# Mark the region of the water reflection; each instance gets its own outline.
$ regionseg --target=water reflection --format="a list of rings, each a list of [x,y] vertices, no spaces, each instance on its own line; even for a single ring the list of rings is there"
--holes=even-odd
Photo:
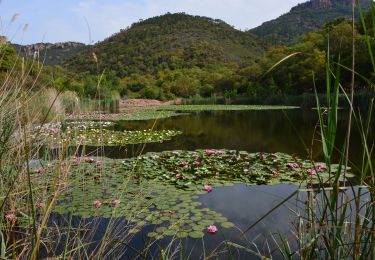
[[[122,122],[115,126],[114,130],[134,130],[155,128],[159,130],[167,129],[180,130],[183,134],[163,143],[156,143],[144,145],[133,145],[126,147],[107,147],[103,148],[104,155],[113,158],[124,158],[138,155],[142,152],[156,152],[168,150],[222,149],[244,150],[250,152],[282,152],[308,159],[311,152],[315,160],[321,160],[322,157],[317,115],[315,110],[298,110],[274,111],[240,111],[204,112],[164,119],[156,121]],[[355,164],[360,164],[362,156],[361,139],[357,129],[354,125],[352,134],[350,159]],[[347,119],[347,111],[341,109],[338,119],[337,147],[342,147],[346,135]],[[370,140],[374,140],[373,125],[370,130]],[[86,149],[92,152],[98,151],[93,147]],[[337,162],[340,153],[336,153],[334,158]]]
[[[92,147],[86,147],[86,152],[91,152],[114,158],[124,158],[151,151],[155,152],[169,150],[224,149],[244,150],[251,152],[282,152],[308,159],[311,149],[314,159],[322,160],[322,156],[319,142],[318,121],[316,111],[310,110],[290,110],[286,111],[251,111],[205,112],[159,120],[155,123],[154,121],[132,122],[123,122],[113,127],[116,130],[135,130],[152,128],[155,124],[155,128],[159,130],[166,129],[180,130],[184,133],[167,142],[123,147],[104,147],[99,149]],[[190,254],[190,259],[202,259],[203,246],[207,254],[219,248],[226,250],[223,240],[227,239],[246,246],[250,249],[264,254],[276,247],[272,242],[268,244],[264,241],[271,241],[270,234],[282,234],[289,238],[293,237],[292,229],[296,216],[295,212],[303,209],[304,205],[296,196],[273,212],[243,237],[240,230],[244,230],[297,189],[294,185],[254,186],[241,185],[219,188],[208,194],[199,197],[204,206],[221,213],[236,225],[239,229],[224,229],[219,226],[219,232],[214,235],[206,235],[203,240],[197,240],[187,239],[184,244],[185,253]],[[359,132],[354,128],[351,144],[350,160],[357,165],[361,162],[362,151]],[[340,111],[338,121],[337,146],[342,146],[345,136],[347,111]],[[140,250],[144,247],[144,243],[147,239],[146,234],[154,227],[148,226],[132,240],[132,246]],[[225,259],[230,256],[236,259],[259,259],[254,255],[244,251],[239,252],[233,249],[230,253],[223,253],[220,258]],[[103,219],[102,228],[99,228],[96,235],[98,239],[104,234],[106,220]],[[154,245],[149,253],[154,254],[161,252],[158,245]],[[128,251],[122,259],[132,259],[135,255]],[[165,246],[170,240],[162,240],[159,245]],[[374,138],[372,125],[370,139]],[[304,194],[298,194],[303,201]],[[335,160],[339,159],[337,152]]]

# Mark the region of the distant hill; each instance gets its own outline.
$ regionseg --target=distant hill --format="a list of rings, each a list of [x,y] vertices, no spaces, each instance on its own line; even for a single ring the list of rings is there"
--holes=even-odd
[[[351,7],[351,0],[313,0],[298,5],[292,8],[289,12],[273,20],[264,23],[258,27],[250,30],[249,32],[256,35],[265,40],[273,44],[290,44],[295,42],[299,36],[318,29],[322,27],[326,23],[341,17],[350,19],[352,10]],[[368,10],[370,6],[370,1],[361,0],[363,9]]]
[[[55,65],[60,64],[64,62],[73,56],[83,51],[86,45],[81,43],[75,42],[63,42],[61,43],[39,43],[27,45],[21,45],[13,44],[17,50],[20,55],[28,60],[37,59],[44,61],[46,65]]]
[[[235,29],[221,20],[198,16],[193,16],[182,13],[168,14],[140,21],[99,43],[68,61],[66,65],[76,71],[95,73],[97,68],[93,58],[95,52],[100,68],[114,71],[119,78],[136,73],[155,74],[158,70],[169,69],[174,69],[194,67],[205,67],[211,64],[241,64],[251,60],[255,60],[261,56],[264,50],[264,45],[252,34]]]

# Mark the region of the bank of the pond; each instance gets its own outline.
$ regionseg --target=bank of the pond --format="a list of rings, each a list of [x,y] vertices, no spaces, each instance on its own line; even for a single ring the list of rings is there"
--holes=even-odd
[[[197,96],[182,100],[182,103],[188,105],[219,105],[217,104],[226,105],[273,105],[296,106],[304,108],[311,108],[316,106],[316,96],[313,92],[311,93],[305,93],[297,95],[284,95],[267,93],[267,96],[252,97],[240,96],[235,96],[230,98],[220,97],[212,97],[206,98]],[[358,91],[354,93],[354,101],[353,105],[356,107],[366,105],[371,103],[371,99],[375,97],[373,92],[370,88],[369,90]],[[343,107],[350,107],[344,94],[339,94],[339,105]],[[318,94],[319,101],[322,106],[327,106],[327,98],[325,94]]]
[[[296,109],[299,107],[293,106],[272,106],[264,105],[266,106],[254,105],[159,105],[157,106],[146,106],[128,107],[124,107],[121,109],[121,113],[106,113],[96,112],[73,114],[67,116],[67,121],[78,121],[80,120],[85,121],[89,120],[94,121],[99,121],[103,120],[110,121],[142,121],[162,119],[168,118],[176,116],[186,115],[191,112],[214,111],[259,111],[282,110]]]

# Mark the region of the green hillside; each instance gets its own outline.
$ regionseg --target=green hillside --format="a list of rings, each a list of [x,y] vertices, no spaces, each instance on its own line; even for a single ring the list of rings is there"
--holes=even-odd
[[[93,46],[91,50],[69,61],[68,65],[79,71],[96,72],[96,65],[91,55],[94,51],[99,61],[99,68],[113,70],[121,78],[138,72],[153,74],[160,70],[198,67],[205,67],[210,64],[240,64],[251,59],[253,60],[259,58],[263,52],[263,48],[257,39],[253,36],[235,29],[222,21],[204,17],[187,15],[183,13],[172,14],[168,14],[148,19],[134,24],[129,28],[124,30]]]
[[[92,96],[96,91],[96,86],[89,77],[105,71],[105,75],[102,82],[110,91],[103,95],[111,95],[116,92],[123,96],[169,99],[177,97],[188,97],[196,95],[209,96],[213,93],[225,93],[227,88],[232,89],[233,82],[232,77],[236,77],[236,72],[239,67],[250,62],[255,62],[262,58],[265,50],[264,44],[251,34],[237,30],[220,20],[180,13],[168,14],[138,22],[101,42],[88,48],[81,54],[76,56],[65,63],[65,67],[74,73],[79,72],[82,81],[87,82],[82,91]]]
[[[292,8],[289,12],[273,20],[266,22],[259,26],[249,31],[250,33],[254,34],[267,41],[275,45],[280,44],[288,44],[295,43],[298,37],[302,35],[316,30],[322,27],[326,23],[339,18],[350,18],[352,10],[350,5],[351,1],[349,0],[313,0],[298,5]],[[368,10],[370,6],[370,1],[361,0],[363,10]]]

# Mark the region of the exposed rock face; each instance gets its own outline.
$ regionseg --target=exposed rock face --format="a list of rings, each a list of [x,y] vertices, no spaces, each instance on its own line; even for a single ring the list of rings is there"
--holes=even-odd
[[[312,0],[311,3],[312,3],[312,7],[316,9],[325,9],[330,7],[332,3],[331,4],[331,0]]]
[[[0,36],[0,46],[6,44],[7,42],[7,38],[4,36]]]
[[[60,43],[53,43],[55,44],[49,43],[38,43],[24,46],[24,49],[31,52],[37,51],[41,51],[51,49],[62,49],[71,48],[84,47],[85,45],[86,44],[75,42],[62,42]]]
[[[21,56],[28,60],[33,59],[37,59],[43,61],[47,65],[53,65],[60,64],[74,55],[78,53],[84,49],[86,45],[81,43],[75,42],[62,42],[60,43],[39,43],[22,46],[20,45],[14,45]]]
[[[338,4],[347,5],[351,5],[353,0],[311,0],[311,4],[313,8],[318,9],[326,9],[331,7],[334,3]]]

